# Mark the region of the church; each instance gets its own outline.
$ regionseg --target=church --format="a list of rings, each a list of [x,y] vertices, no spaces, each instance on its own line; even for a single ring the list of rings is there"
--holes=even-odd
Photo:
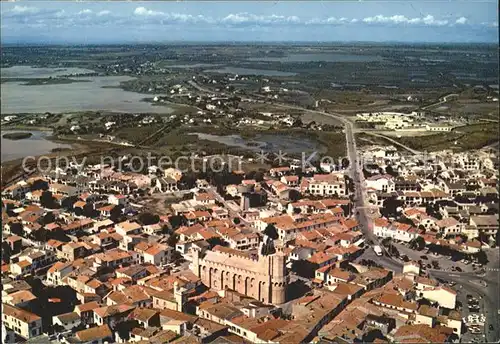
[[[286,301],[285,293],[287,281],[285,265],[285,257],[282,245],[276,245],[275,253],[267,255],[263,254],[261,248],[256,252],[241,251],[221,246],[216,246],[211,250],[205,250],[193,249],[193,257],[192,270],[201,280],[203,284],[212,289],[217,290],[223,290],[227,288],[248,296],[265,303],[279,305]]]

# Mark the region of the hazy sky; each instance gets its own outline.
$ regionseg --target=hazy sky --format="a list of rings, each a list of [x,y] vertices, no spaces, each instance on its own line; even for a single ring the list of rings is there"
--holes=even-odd
[[[39,42],[44,43],[166,42],[173,41],[364,41],[439,42],[498,42],[498,32],[497,1],[462,1],[450,0],[443,2],[415,1],[334,1],[322,2],[318,1],[258,2],[248,1],[234,2],[230,1],[136,2],[100,2],[18,1],[1,3],[1,37],[3,43]]]

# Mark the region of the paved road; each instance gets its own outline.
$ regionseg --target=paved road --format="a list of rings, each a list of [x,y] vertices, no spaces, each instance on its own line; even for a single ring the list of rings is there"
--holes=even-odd
[[[214,196],[218,202],[222,203],[226,209],[228,209],[230,217],[231,218],[238,218],[240,219],[240,223],[248,227],[248,228],[252,228],[250,223],[240,216],[239,206],[238,209],[233,209],[234,207],[229,204],[217,191],[215,187],[209,187],[205,189]]]
[[[456,94],[452,93],[453,94],[449,94],[441,98],[440,101],[437,102],[426,106],[422,108],[422,110],[426,110],[427,108],[439,105],[444,103],[448,101],[450,97],[457,97],[460,95]]]
[[[383,138],[395,144],[396,145],[401,147],[415,155],[421,154],[421,152],[413,149],[387,136],[371,132],[367,131],[363,132],[369,135]]]

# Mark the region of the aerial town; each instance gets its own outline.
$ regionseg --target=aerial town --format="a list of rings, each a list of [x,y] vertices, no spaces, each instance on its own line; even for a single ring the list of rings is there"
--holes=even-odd
[[[2,256],[3,342],[54,340],[64,343],[144,342],[161,343],[216,343],[391,342],[459,342],[465,335],[467,342],[495,329],[494,295],[487,290],[499,253],[493,249],[498,242],[498,163],[490,148],[461,154],[444,151],[422,157],[398,152],[393,146],[366,146],[356,158],[358,162],[345,167],[324,164],[304,170],[292,161],[258,175],[235,170],[194,180],[190,189],[181,169],[168,168],[145,174],[119,171],[113,166],[82,166],[75,175],[75,167],[50,171],[21,180],[2,190]],[[186,190],[182,198],[163,214],[153,214],[136,200]]]
[[[498,1],[443,2],[436,6],[427,2],[287,2],[183,2],[55,1],[43,3],[19,0],[2,3],[1,105],[1,343],[88,344],[139,343],[205,344],[500,343],[499,165]]]

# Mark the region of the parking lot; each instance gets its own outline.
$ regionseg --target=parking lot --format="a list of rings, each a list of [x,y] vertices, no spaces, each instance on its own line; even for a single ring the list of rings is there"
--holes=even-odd
[[[472,293],[467,293],[459,290],[458,299],[462,306],[462,319],[465,326],[466,330],[462,338],[462,342],[485,342],[486,332],[490,330],[490,329],[485,328],[486,318],[485,314],[481,311],[484,309],[484,302],[481,297]],[[488,327],[492,327],[491,323]]]
[[[480,273],[482,266],[473,262],[464,260],[458,261],[453,261],[450,257],[433,253],[429,253],[427,249],[420,250],[422,251],[412,250],[403,243],[392,241],[392,245],[396,247],[400,254],[400,257],[407,256],[409,260],[420,261],[426,269],[433,269],[454,272],[476,272]]]

